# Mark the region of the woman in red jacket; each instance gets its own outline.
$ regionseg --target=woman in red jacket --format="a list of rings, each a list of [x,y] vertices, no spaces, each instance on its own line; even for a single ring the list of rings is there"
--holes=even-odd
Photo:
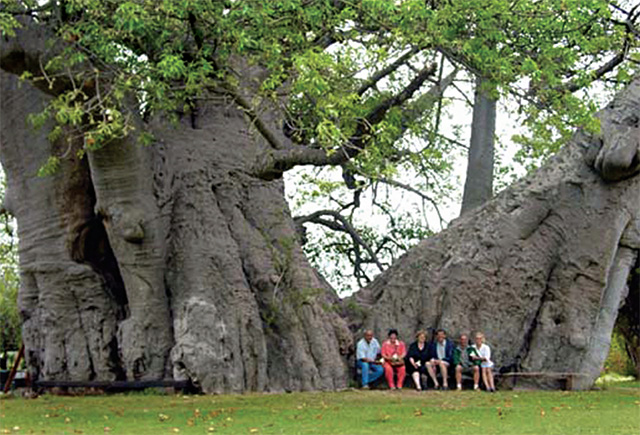
[[[381,353],[385,363],[383,365],[386,379],[391,390],[392,389],[400,389],[403,385],[405,377],[405,363],[404,359],[406,355],[406,344],[398,339],[398,331],[395,329],[391,329],[388,334],[388,340],[385,341],[382,346]],[[394,383],[394,374],[397,374],[397,383]]]

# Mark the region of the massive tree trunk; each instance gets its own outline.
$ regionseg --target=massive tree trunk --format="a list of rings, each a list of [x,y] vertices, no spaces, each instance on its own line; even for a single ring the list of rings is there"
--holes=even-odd
[[[356,302],[368,308],[356,326],[372,328],[380,335],[393,325],[406,339],[421,328],[444,328],[454,337],[463,332],[485,331],[498,368],[505,371],[556,372],[580,372],[575,388],[590,387],[599,374],[609,349],[611,335],[619,308],[626,298],[630,273],[637,260],[640,242],[640,77],[601,113],[602,134],[594,137],[581,132],[540,170],[501,192],[496,198],[452,223],[448,229],[414,247],[372,283],[354,296]]]
[[[23,337],[28,351],[28,363],[36,378],[53,380],[190,379],[207,392],[258,390],[263,391],[334,389],[347,385],[346,366],[342,356],[351,346],[351,336],[345,322],[330,308],[338,298],[309,265],[297,243],[295,229],[283,193],[282,180],[265,181],[251,176],[245,167],[261,149],[243,112],[230,105],[211,106],[200,110],[203,123],[195,130],[190,121],[173,126],[158,120],[149,126],[160,141],[149,147],[138,146],[134,139],[112,143],[82,159],[74,156],[80,144],[72,145],[59,170],[50,177],[35,176],[49,155],[68,145],[48,143],[45,130],[35,133],[26,123],[26,116],[46,104],[47,95],[25,83],[20,88],[17,77],[1,72],[2,91],[0,153],[7,178],[7,208],[17,217],[19,229],[21,282],[19,305],[25,320]]]

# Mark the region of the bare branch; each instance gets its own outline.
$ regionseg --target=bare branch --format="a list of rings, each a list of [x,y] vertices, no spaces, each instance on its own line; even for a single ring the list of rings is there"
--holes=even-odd
[[[308,222],[322,225],[335,231],[340,231],[349,234],[356,245],[363,247],[380,271],[384,271],[384,267],[378,259],[375,253],[368,243],[362,239],[362,238],[349,221],[337,212],[333,210],[320,210],[306,216],[295,217],[294,221],[298,226]],[[333,221],[323,219],[322,216],[329,216],[333,218]]]
[[[420,196],[424,200],[428,201],[434,208],[439,218],[441,226],[446,222],[442,215],[440,211],[437,203],[434,199],[417,189],[409,185],[387,178],[382,178],[376,179],[378,181],[391,186],[397,187]]]

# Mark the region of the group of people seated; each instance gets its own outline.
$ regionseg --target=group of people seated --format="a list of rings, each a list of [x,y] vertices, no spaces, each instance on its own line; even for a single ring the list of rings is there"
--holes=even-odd
[[[362,388],[366,389],[384,374],[390,389],[402,389],[406,375],[410,375],[418,392],[426,389],[427,385],[422,383],[422,375],[431,379],[435,389],[449,390],[448,380],[450,367],[454,370],[457,390],[462,390],[462,377],[464,373],[473,375],[474,390],[478,390],[481,372],[485,389],[490,392],[494,392],[495,388],[492,369],[494,364],[491,360],[491,349],[485,342],[484,333],[476,332],[473,346],[469,344],[469,336],[462,333],[457,347],[447,338],[445,330],[439,328],[435,333],[435,339],[427,343],[427,333],[421,330],[416,333],[416,341],[411,344],[407,350],[405,343],[399,339],[397,329],[390,329],[387,338],[381,346],[375,338],[372,330],[365,331],[364,336],[358,343],[356,351],[357,365],[361,372]],[[442,385],[438,382],[437,373],[439,369],[442,380]]]

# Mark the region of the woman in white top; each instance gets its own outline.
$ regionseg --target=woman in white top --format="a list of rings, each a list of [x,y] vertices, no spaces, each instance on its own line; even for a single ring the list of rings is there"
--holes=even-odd
[[[485,338],[483,333],[479,332],[475,336],[475,343],[474,347],[477,349],[479,356],[475,355],[471,355],[471,359],[482,361],[481,366],[483,382],[487,391],[491,392],[495,392],[495,388],[492,370],[494,364],[491,360],[491,350],[489,346],[483,342]]]

